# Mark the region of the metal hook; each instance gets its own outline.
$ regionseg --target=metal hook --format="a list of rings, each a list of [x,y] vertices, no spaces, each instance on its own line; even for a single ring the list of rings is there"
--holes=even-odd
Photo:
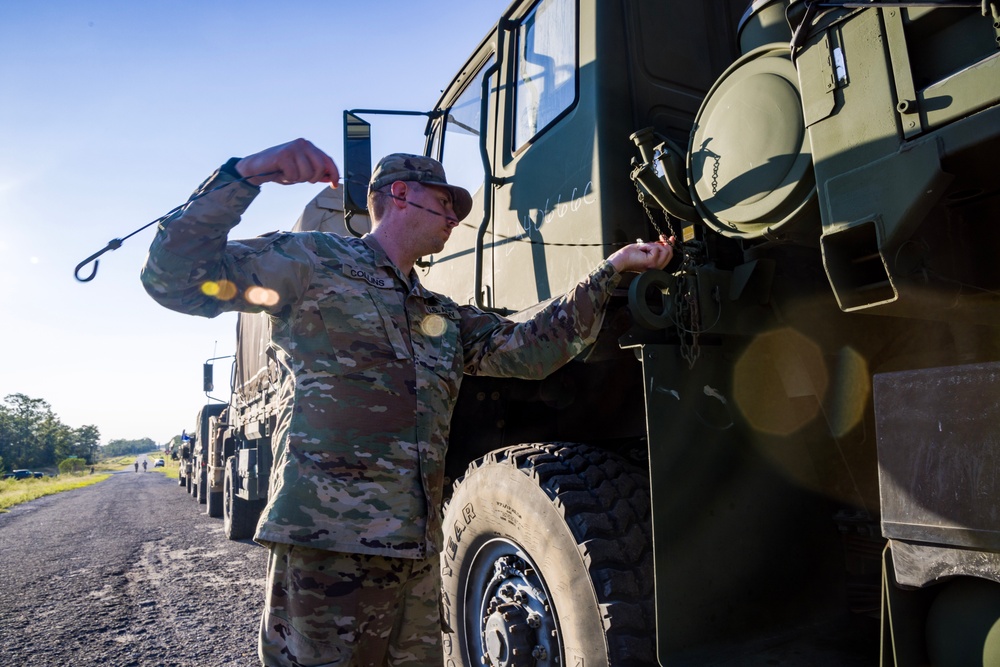
[[[98,258],[106,252],[120,248],[124,241],[151,226],[168,220],[173,214],[182,209],[188,204],[200,198],[238,182],[247,182],[251,179],[281,173],[280,170],[245,176],[234,181],[227,182],[192,196],[187,202],[176,207],[164,215],[139,228],[122,238],[113,239],[102,249],[81,262],[76,267],[74,274],[78,282],[89,282],[95,278],[99,264]],[[85,277],[80,276],[81,269],[91,261],[94,265],[91,273]]]
[[[99,264],[98,258],[105,253],[111,250],[115,250],[121,247],[123,240],[117,238],[112,240],[101,250],[87,258],[77,265],[74,274],[76,279],[80,282],[89,282],[95,278]],[[93,268],[90,274],[86,277],[80,277],[81,268],[93,261]]]

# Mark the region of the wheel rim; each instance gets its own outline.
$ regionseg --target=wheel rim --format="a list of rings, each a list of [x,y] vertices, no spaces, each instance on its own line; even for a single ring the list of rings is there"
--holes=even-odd
[[[488,541],[477,551],[471,563],[465,597],[465,620],[470,664],[480,664],[492,667],[544,667],[563,663],[562,648],[556,613],[547,588],[539,570],[524,551],[509,540],[497,538]]]

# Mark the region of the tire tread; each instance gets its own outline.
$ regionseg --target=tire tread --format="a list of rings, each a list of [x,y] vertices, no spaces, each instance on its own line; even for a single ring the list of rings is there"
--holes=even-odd
[[[612,663],[624,667],[656,664],[652,538],[649,487],[646,471],[596,447],[573,443],[536,443],[518,445],[495,451],[470,465],[466,473],[455,482],[456,490],[472,472],[488,464],[512,465],[533,479],[558,509],[574,537],[594,584]]]

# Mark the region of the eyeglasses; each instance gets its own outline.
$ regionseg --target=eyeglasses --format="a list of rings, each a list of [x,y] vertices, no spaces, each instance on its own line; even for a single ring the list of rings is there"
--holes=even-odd
[[[416,208],[430,212],[433,214],[443,217],[450,221],[459,222],[458,218],[452,215],[446,214],[416,203],[410,200],[395,195],[388,191],[383,190],[379,190],[378,193],[400,201],[406,202]]]

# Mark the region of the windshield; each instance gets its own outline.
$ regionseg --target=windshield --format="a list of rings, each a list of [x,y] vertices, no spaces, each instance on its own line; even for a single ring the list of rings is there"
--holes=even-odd
[[[480,149],[480,135],[483,125],[481,116],[482,104],[482,87],[483,77],[495,61],[495,55],[491,55],[481,68],[476,76],[470,79],[465,89],[448,112],[444,127],[443,153],[441,159],[447,173],[448,181],[464,188],[473,194],[482,188],[485,178],[485,174]]]

